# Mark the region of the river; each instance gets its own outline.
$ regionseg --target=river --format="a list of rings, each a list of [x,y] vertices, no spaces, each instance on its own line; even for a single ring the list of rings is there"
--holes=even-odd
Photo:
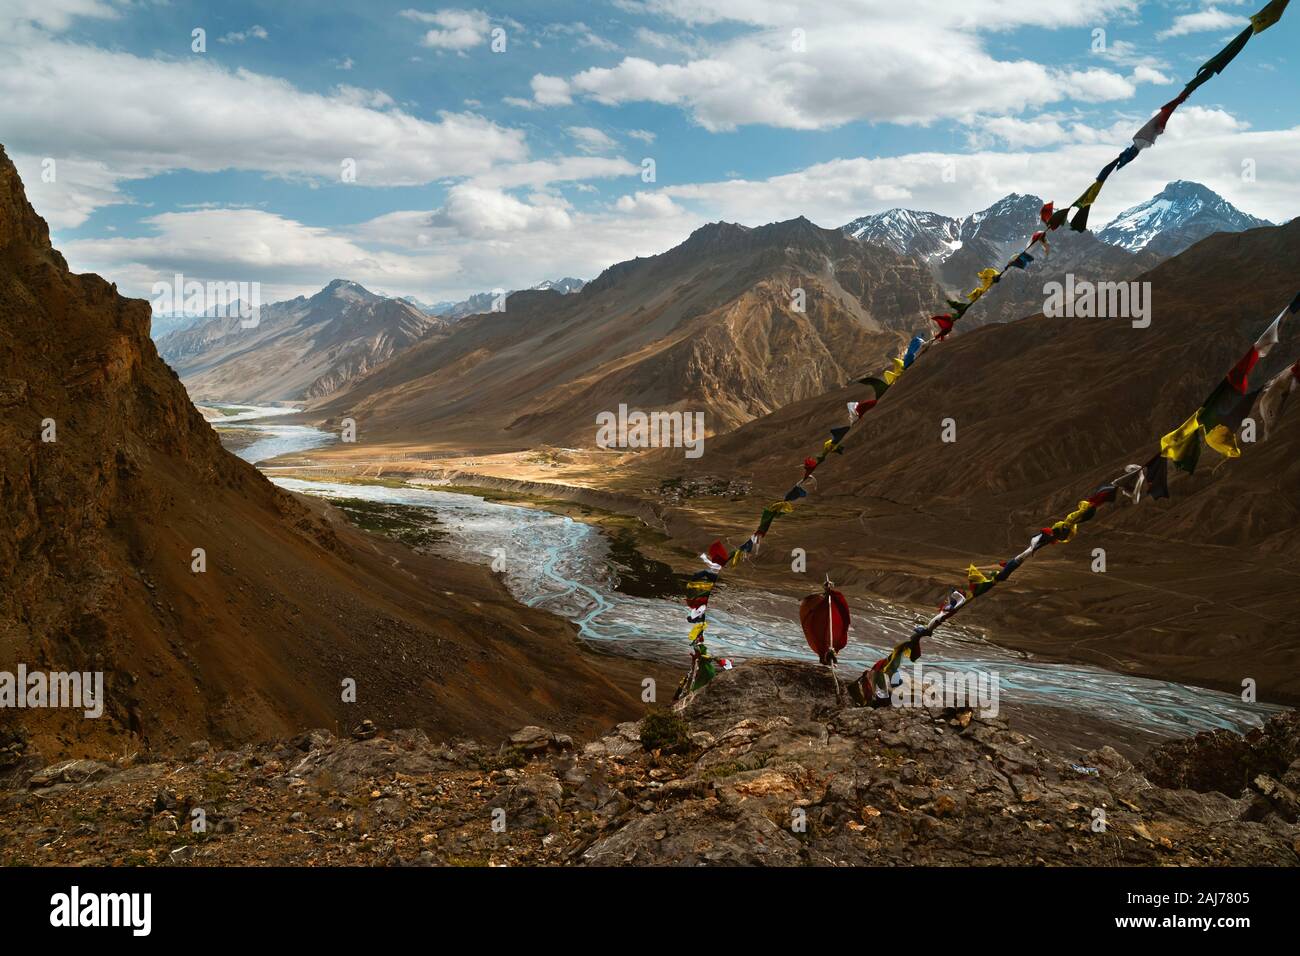
[[[686,614],[680,598],[640,597],[621,591],[618,572],[611,561],[612,540],[599,528],[546,510],[485,500],[476,496],[420,487],[395,487],[304,480],[270,475],[271,481],[288,490],[330,498],[346,498],[419,509],[435,517],[440,534],[427,550],[452,559],[489,565],[496,561],[513,596],[528,606],[542,608],[573,620],[583,640],[612,653],[687,663]],[[1264,704],[1247,704],[1230,694],[1107,671],[1093,666],[1042,662],[987,642],[975,631],[955,625],[926,640],[924,664],[935,670],[996,673],[1002,698],[1079,710],[1160,736],[1183,735],[1205,729],[1246,730],[1280,708]],[[810,659],[793,598],[727,585],[710,613],[710,651],[737,660],[758,656]],[[311,427],[274,424],[273,417],[293,409],[222,405],[240,411],[212,422],[219,432],[236,424],[266,433],[236,452],[253,464],[286,453],[305,451],[337,440],[333,435]],[[885,603],[856,601],[849,646],[841,656],[842,673],[856,674],[909,634],[915,614]],[[771,612],[772,607],[789,607],[788,615]]]

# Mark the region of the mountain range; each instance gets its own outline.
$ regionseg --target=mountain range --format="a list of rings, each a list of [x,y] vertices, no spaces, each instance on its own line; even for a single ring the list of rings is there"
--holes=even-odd
[[[1032,254],[1039,260],[1031,272],[1009,272],[1000,284],[998,295],[971,312],[967,327],[1020,318],[1042,308],[1044,272],[1060,277],[1068,273],[1093,281],[1127,281],[1216,231],[1241,231],[1270,223],[1244,213],[1201,184],[1179,181],[1168,184],[1156,197],[1125,211],[1099,232],[1076,233],[1064,228],[1052,234],[1049,252],[1037,247]],[[1042,227],[1039,214],[1045,200],[1033,195],[1010,194],[986,209],[961,217],[897,208],[855,219],[841,228],[857,239],[923,258],[947,291],[958,294],[974,286],[977,272],[991,265],[1000,267],[1023,248],[1029,236]]]
[[[474,294],[463,300],[446,300],[431,304],[423,302],[413,297],[404,297],[404,301],[408,302],[426,314],[446,319],[455,319],[470,315],[491,311],[500,294],[493,292],[483,292]],[[571,277],[567,277],[556,280],[546,280],[532,287],[531,291],[555,291],[565,294],[580,291],[585,284],[584,280]]]
[[[817,226],[802,218],[755,228],[726,223],[704,226],[669,252],[613,265],[575,294],[531,290],[510,296],[505,310],[460,319],[446,335],[431,335],[339,393],[312,404],[311,414],[328,418],[365,415],[371,436],[415,442],[453,442],[472,449],[519,447],[538,442],[592,444],[597,414],[628,402],[646,409],[704,412],[708,431],[722,431],[848,380],[863,355],[896,348],[942,301],[942,292],[922,262]]]
[[[380,296],[354,282],[338,279],[310,298],[303,296],[261,307],[258,326],[246,329],[238,316],[211,319],[159,338],[158,352],[184,379],[191,395],[200,400],[258,402],[305,401],[326,396],[430,333],[443,328],[445,323],[404,301]]]

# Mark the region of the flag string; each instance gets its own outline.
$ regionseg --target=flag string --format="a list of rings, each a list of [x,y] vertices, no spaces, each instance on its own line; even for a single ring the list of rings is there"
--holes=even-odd
[[[870,375],[856,381],[871,388],[873,397],[848,403],[849,425],[832,428],[817,455],[803,461],[803,475],[783,498],[764,507],[758,526],[742,544],[732,551],[718,539],[700,556],[706,566],[686,582],[691,666],[677,691],[678,697],[705,684],[730,663],[724,659],[716,660],[708,653],[706,639],[708,602],[724,571],[755,555],[775,520],[793,510],[815,484],[814,472],[833,454],[843,454],[843,444],[850,431],[916,361],[933,346],[945,339],[970,307],[999,282],[1010,268],[1026,269],[1035,259],[1033,252],[1040,245],[1044,259],[1050,255],[1049,235],[1068,222],[1072,231],[1086,231],[1089,213],[1111,174],[1126,166],[1160,137],[1174,111],[1200,86],[1223,71],[1255,34],[1262,32],[1280,20],[1290,0],[1270,0],[1226,47],[1202,65],[1177,97],[1162,106],[1132,137],[1132,142],[1099,172],[1094,182],[1070,205],[1057,210],[1053,201],[1043,205],[1039,214],[1042,227],[1033,233],[1025,247],[1001,269],[989,267],[977,273],[978,284],[964,296],[946,301],[950,311],[930,317],[936,327],[927,334],[916,334],[880,375]],[[1203,408],[1185,424],[1165,438],[1179,457],[1165,455],[1164,439],[1158,460],[1184,467],[1191,448],[1199,452],[1201,436],[1216,450],[1226,447],[1225,422],[1217,422],[1208,429],[1198,424]],[[1131,477],[1139,472],[1128,472],[1116,482],[1134,482],[1135,501],[1144,488],[1156,488],[1143,466],[1141,479]],[[1094,516],[1097,505],[1089,500],[1088,509],[1081,505],[1057,526],[1075,517],[1074,526]],[[919,656],[919,637],[915,636],[894,649],[888,660],[901,661],[901,648],[912,647]],[[964,598],[937,622],[942,623],[970,599]],[[960,592],[954,591],[943,606],[947,607]],[[1026,559],[1024,553],[1012,561]]]

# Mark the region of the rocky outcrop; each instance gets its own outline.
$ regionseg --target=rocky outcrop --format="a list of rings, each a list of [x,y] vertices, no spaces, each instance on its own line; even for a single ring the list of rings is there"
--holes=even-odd
[[[64,766],[10,778],[9,793],[0,793],[0,828],[9,836],[7,861],[164,864],[687,865],[1298,865],[1300,825],[1259,805],[1260,792],[1238,795],[1163,787],[1107,745],[1080,759],[1038,747],[1004,722],[957,710],[859,708],[842,704],[828,670],[813,664],[760,660],[744,663],[669,710],[623,725],[577,749],[567,738],[533,725],[493,748],[462,741],[438,745],[422,732],[358,733],[342,740],[320,730],[274,745],[218,753],[198,748],[191,762],[122,762],[117,768]],[[209,823],[203,834],[175,822],[191,820],[197,807]]]

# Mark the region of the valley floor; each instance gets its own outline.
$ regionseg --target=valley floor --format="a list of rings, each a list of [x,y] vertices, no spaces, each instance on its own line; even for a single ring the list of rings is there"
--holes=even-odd
[[[1300,649],[1292,604],[1300,573],[1283,562],[1220,546],[1175,543],[1107,527],[1099,521],[1073,544],[1046,552],[1007,589],[974,606],[960,620],[996,644],[1051,660],[1083,663],[1134,675],[1241,693],[1248,680],[1262,702],[1300,704]],[[765,503],[782,494],[774,489],[756,493],[748,480],[729,474],[681,481],[661,456],[552,448],[471,457],[432,449],[330,446],[276,462],[301,477],[425,479],[504,495],[518,502],[563,511],[563,503],[625,515],[644,529],[639,543],[647,555],[680,571],[697,569],[696,555],[715,537],[737,544],[752,530]],[[967,563],[986,565],[1023,547],[1029,529],[1011,526],[997,507],[940,506],[926,511],[882,499],[835,498],[831,482],[774,528],[760,557],[728,575],[727,587],[753,586],[801,597],[827,572],[852,601],[854,594],[898,603],[927,617],[952,586],[964,586]],[[788,557],[793,546],[807,550],[807,574],[792,574]],[[1091,572],[1092,551],[1099,544],[1108,549],[1106,573]]]

